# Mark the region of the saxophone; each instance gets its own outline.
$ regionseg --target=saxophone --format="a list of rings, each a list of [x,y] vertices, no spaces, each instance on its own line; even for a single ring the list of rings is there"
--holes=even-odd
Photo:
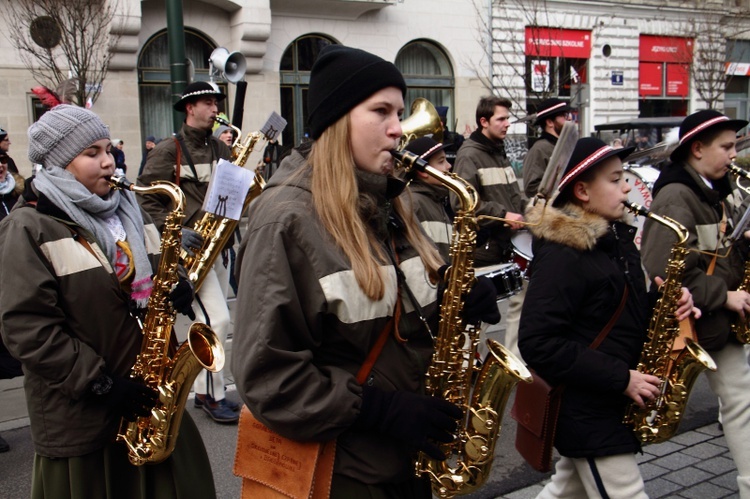
[[[123,177],[113,176],[110,182],[114,188],[125,189],[144,194],[155,193],[167,195],[172,199],[173,209],[166,219],[160,247],[161,255],[157,272],[153,280],[153,289],[148,301],[147,311],[143,324],[143,340],[140,352],[130,373],[130,377],[139,379],[158,392],[158,400],[149,417],[141,417],[133,422],[122,420],[116,440],[123,440],[128,448],[128,456],[131,463],[138,466],[148,463],[158,463],[166,459],[174,449],[187,398],[195,378],[203,368],[214,372],[219,371],[224,365],[224,350],[215,333],[205,324],[195,323],[190,327],[186,342],[179,347],[173,357],[169,357],[169,347],[176,314],[170,302],[169,294],[179,278],[177,273],[183,211],[185,200],[183,192],[174,184],[164,181],[156,182],[149,187],[139,187],[132,184]]]
[[[739,316],[736,321],[732,323],[731,330],[742,344],[750,344],[750,321],[741,319]],[[750,195],[750,188],[740,185],[740,179],[750,180],[750,173],[742,169],[732,162],[729,167],[729,171],[737,177],[737,187]],[[745,265],[742,282],[736,290],[750,292],[750,257],[745,261]]]
[[[194,287],[197,292],[206,276],[207,272],[211,269],[216,259],[236,229],[239,221],[219,216],[205,211],[201,218],[197,220],[193,228],[197,232],[203,237],[203,245],[191,256],[182,248],[180,252],[183,264]],[[238,135],[232,146],[232,163],[240,167],[244,166],[258,141],[265,136],[259,131],[248,134],[245,139],[241,141],[241,131],[222,118],[216,117],[216,121],[235,130]],[[265,181],[260,172],[260,168],[256,168],[251,185],[243,204],[242,213],[246,210],[252,200],[260,194],[265,185]]]
[[[688,235],[687,229],[673,219],[657,215],[636,203],[624,202],[625,206],[632,212],[649,218],[673,230],[677,236],[677,242],[673,245],[667,265],[665,280],[661,288],[662,294],[655,305],[648,332],[648,339],[643,349],[637,370],[642,373],[654,375],[662,380],[660,393],[654,400],[646,401],[644,409],[634,403],[629,406],[623,422],[633,426],[637,437],[644,443],[660,443],[674,436],[684,412],[690,392],[699,374],[706,369],[716,371],[716,363],[705,350],[690,338],[685,338],[685,348],[673,355],[673,346],[679,334],[680,325],[674,313],[682,293],[682,277],[688,250],[686,246]]]
[[[479,342],[479,329],[477,324],[466,323],[462,316],[464,300],[475,281],[473,255],[476,242],[477,223],[474,212],[479,197],[472,186],[453,173],[443,173],[431,167],[423,160],[409,151],[391,151],[407,172],[417,169],[437,179],[457,195],[462,206],[455,216],[451,249],[452,266],[446,271],[446,288],[441,301],[439,330],[435,340],[435,351],[426,375],[426,393],[452,402],[462,409],[463,414],[456,437],[452,443],[439,445],[448,458],[444,461],[435,460],[421,452],[415,464],[416,475],[426,474],[430,477],[434,494],[443,499],[473,492],[486,482],[493,462],[495,445],[500,432],[503,412],[513,387],[520,381],[531,382],[530,372],[518,358],[498,342],[487,340],[489,353],[481,369],[476,368],[473,363]]]

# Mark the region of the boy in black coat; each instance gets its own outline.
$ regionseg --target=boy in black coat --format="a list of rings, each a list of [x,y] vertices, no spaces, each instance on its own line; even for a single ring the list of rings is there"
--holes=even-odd
[[[534,238],[531,276],[520,322],[519,346],[524,359],[539,375],[553,385],[565,384],[554,446],[562,456],[551,479],[538,498],[576,497],[645,498],[644,486],[634,455],[641,447],[632,428],[621,423],[626,410],[632,402],[642,405],[659,394],[660,378],[635,371],[646,336],[652,303],[647,293],[639,255],[633,242],[635,228],[623,223],[624,206],[630,187],[623,177],[622,159],[632,152],[632,148],[614,150],[599,139],[586,138],[579,140],[560,182],[560,195],[544,211],[540,202],[526,214]],[[588,348],[612,317],[624,298],[624,307],[609,333],[596,350]],[[693,311],[692,298],[684,288],[677,312],[679,318],[685,318]]]

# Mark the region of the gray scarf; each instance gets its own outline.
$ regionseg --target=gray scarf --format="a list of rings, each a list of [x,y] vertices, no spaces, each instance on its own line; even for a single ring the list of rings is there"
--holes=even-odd
[[[135,194],[130,191],[113,190],[104,198],[92,193],[67,170],[55,167],[39,169],[34,181],[34,186],[77,224],[92,234],[98,244],[104,251],[113,268],[115,267],[117,248],[115,240],[104,220],[114,214],[119,217],[126,232],[126,239],[131,250],[135,273],[131,286],[131,296],[140,307],[145,307],[152,288],[152,269],[145,245],[144,223],[140,209],[135,198]]]

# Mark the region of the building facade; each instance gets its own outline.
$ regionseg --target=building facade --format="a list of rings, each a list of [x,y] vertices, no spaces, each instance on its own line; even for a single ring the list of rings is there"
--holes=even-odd
[[[630,3],[626,2],[558,0],[186,0],[182,3],[186,40],[186,55],[193,63],[196,79],[208,79],[208,56],[217,46],[242,53],[247,61],[243,131],[258,130],[274,110],[289,122],[282,138],[285,146],[304,140],[306,91],[310,68],[319,49],[328,42],[360,47],[398,64],[409,84],[406,107],[417,97],[425,97],[436,105],[448,107],[447,126],[461,133],[474,129],[476,101],[491,91],[512,98],[517,119],[531,112],[543,96],[557,95],[574,103],[582,134],[591,133],[595,124],[644,115],[682,115],[705,107],[696,88],[694,70],[701,38],[696,21],[716,18],[720,26],[730,13],[724,2],[699,2],[699,11],[684,8],[687,2]],[[117,30],[121,37],[99,97],[92,108],[111,126],[112,136],[124,140],[129,177],[135,177],[145,136],[167,137],[171,132],[171,97],[165,2],[153,0],[119,0]],[[25,175],[32,170],[26,159],[26,130],[40,110],[31,89],[36,83],[7,36],[0,39],[0,127],[9,131],[12,141],[10,153]],[[730,93],[715,106],[739,117],[748,118],[748,77],[736,63]],[[720,62],[750,63],[739,34],[732,53],[727,56],[725,38]],[[218,81],[229,95],[224,111],[231,115],[236,92],[234,84]],[[527,127],[522,121],[510,130],[515,137],[525,137]],[[4,32],[14,29],[4,17]]]

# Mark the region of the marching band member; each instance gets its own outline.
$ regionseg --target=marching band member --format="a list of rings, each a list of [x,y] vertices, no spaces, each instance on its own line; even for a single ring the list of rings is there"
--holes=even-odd
[[[418,305],[435,332],[438,326],[437,270],[444,262],[399,197],[406,184],[392,175],[395,163],[390,153],[399,143],[406,85],[395,65],[365,51],[333,44],[323,48],[311,71],[308,103],[311,140],[286,157],[250,210],[248,227],[238,255],[239,282],[232,371],[242,398],[257,419],[282,436],[299,441],[337,441],[331,497],[431,498],[429,480],[414,478],[413,462],[419,449],[438,459],[444,457],[433,441],[450,441],[461,411],[443,399],[422,395],[424,377],[432,349],[432,339],[417,316]],[[474,317],[497,322],[499,317],[493,294],[481,291],[492,287],[489,281],[467,300]],[[388,336],[363,386],[354,379],[381,333]],[[406,297],[406,285],[416,298],[416,305]],[[394,316],[395,328],[385,327]]]
[[[538,498],[604,497],[630,499],[647,497],[635,457],[641,446],[632,428],[622,423],[628,405],[652,399],[659,393],[659,378],[635,371],[647,333],[650,311],[655,302],[647,294],[639,254],[633,242],[636,229],[622,222],[629,186],[623,176],[622,159],[632,152],[632,148],[614,150],[597,138],[585,138],[578,141],[560,183],[561,193],[544,212],[540,202],[526,213],[534,236],[532,270],[520,321],[519,346],[524,359],[539,375],[553,386],[565,384],[554,443],[562,457],[556,464],[555,473]],[[682,319],[693,311],[692,298],[684,289],[676,314]],[[614,316],[616,321],[597,349],[588,348]],[[622,301],[623,307],[618,317],[615,312]]]
[[[435,243],[444,261],[450,263],[450,248],[452,237],[453,212],[449,200],[449,191],[441,182],[424,172],[416,171],[409,190],[412,196],[414,213],[425,232]],[[450,172],[451,166],[447,159],[445,150],[450,144],[441,144],[429,137],[421,137],[410,142],[404,149],[417,155],[428,162],[430,166],[442,172]]]
[[[673,163],[664,168],[654,186],[654,197],[650,210],[673,219],[685,226],[690,233],[686,246],[691,250],[686,259],[683,282],[693,294],[697,305],[705,314],[694,324],[699,344],[710,353],[717,366],[716,372],[705,371],[709,385],[719,399],[721,420],[729,448],[738,470],[738,485],[741,498],[750,498],[750,447],[746,444],[750,439],[750,368],[745,350],[730,331],[731,322],[746,318],[750,311],[750,293],[736,290],[742,279],[744,270],[743,251],[736,247],[725,257],[728,247],[726,237],[739,216],[740,195],[734,190],[726,169],[736,156],[736,132],[748,124],[746,120],[733,120],[715,110],[702,110],[688,116],[680,126],[678,147],[669,155]],[[671,246],[675,240],[674,235],[647,219],[644,226],[642,249],[645,268],[651,276],[663,275]]]
[[[138,354],[143,337],[136,316],[147,303],[159,257],[159,235],[149,217],[140,211],[133,192],[112,190],[109,181],[115,169],[108,127],[91,111],[71,105],[59,105],[48,111],[29,128],[29,160],[44,165],[9,216],[0,225],[0,323],[4,342],[23,367],[26,398],[35,452],[31,498],[215,498],[211,466],[198,430],[188,414],[184,415],[174,453],[161,464],[137,467],[129,464],[126,445],[114,441],[122,418],[130,420],[149,415],[158,394],[128,376]],[[193,298],[190,286],[178,285],[171,296],[177,310],[186,311]]]
[[[180,100],[173,105],[176,110],[186,113],[185,121],[179,134],[173,139],[162,140],[149,154],[142,173],[138,178],[139,185],[148,186],[154,181],[165,180],[178,184],[185,194],[187,203],[181,244],[191,254],[202,246],[203,240],[202,235],[191,229],[199,218],[211,175],[219,159],[230,159],[231,149],[211,133],[218,110],[217,103],[227,97],[209,82],[193,82],[186,87]],[[231,321],[226,299],[229,281],[227,272],[219,258],[208,272],[197,295],[197,319],[209,325],[222,343],[226,343]],[[226,398],[223,370],[215,373],[206,371],[199,374],[194,384],[195,396],[194,407],[201,407],[211,419],[219,423],[233,424],[239,420],[239,404]],[[157,194],[147,194],[138,196],[142,206],[149,213],[160,228],[169,209],[170,200]]]

